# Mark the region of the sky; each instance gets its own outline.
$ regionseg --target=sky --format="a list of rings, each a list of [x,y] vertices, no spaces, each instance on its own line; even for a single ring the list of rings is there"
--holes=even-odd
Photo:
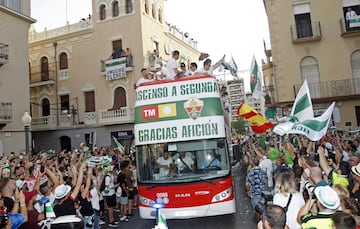
[[[174,25],[184,32],[188,32],[190,37],[198,42],[198,50],[209,54],[214,63],[220,59],[225,53],[226,57],[225,60],[229,61],[233,55],[239,71],[250,69],[252,57],[254,54],[258,63],[261,66],[261,59],[265,59],[263,41],[270,45],[267,19],[263,3],[263,0],[223,0],[219,1],[211,0],[164,0],[165,21]],[[31,16],[37,20],[34,25],[37,32],[44,31],[44,28],[50,29],[66,25],[66,20],[71,24],[77,22],[91,14],[91,0],[31,0]],[[247,72],[238,74],[247,81],[250,79],[250,73]],[[226,74],[227,79],[232,76]],[[221,74],[216,71],[215,74]]]

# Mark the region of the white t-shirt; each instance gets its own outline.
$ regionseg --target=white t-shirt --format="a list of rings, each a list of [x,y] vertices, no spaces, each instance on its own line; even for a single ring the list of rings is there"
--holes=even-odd
[[[103,192],[103,196],[113,196],[111,195],[115,194],[114,181],[114,176],[111,174],[109,174],[105,176],[105,183],[106,189],[109,191],[106,193]]]
[[[299,211],[305,204],[305,202],[301,193],[297,192],[298,193],[294,193],[291,200],[286,213],[286,223],[289,227],[291,229],[301,229],[301,227],[297,222],[297,216]],[[286,207],[287,204],[289,199],[289,195],[288,193],[285,197],[283,194],[277,193],[274,196],[273,200],[273,204],[278,205],[282,207]]]
[[[98,192],[96,188],[97,187],[93,187],[90,191],[91,198],[91,202],[93,209],[98,210],[100,210],[99,200],[100,202],[100,200]]]
[[[146,79],[142,77],[143,78],[141,78],[137,81],[136,86],[138,86],[143,83],[147,82],[151,82],[154,80],[152,79]]]
[[[267,172],[268,180],[268,187],[271,188],[273,187],[273,165],[271,160],[265,157],[262,157],[264,158],[260,161],[259,166],[261,169]]]
[[[158,157],[157,163],[161,165],[165,165],[169,166],[172,162],[172,158],[170,157],[167,158],[169,159],[164,159],[164,157],[160,157],[159,159]],[[165,167],[160,167],[162,168],[159,168],[160,177],[167,176],[169,175],[169,167],[163,168]]]
[[[166,78],[169,79],[174,79],[176,75],[176,72],[173,70],[176,69],[178,66],[177,61],[173,58],[172,58],[167,62],[166,69]]]
[[[202,66],[197,72],[201,74],[207,74],[212,75],[214,70],[214,67],[212,66],[210,66],[209,70],[206,71]]]
[[[188,167],[186,166],[187,164],[189,168],[192,169],[192,165],[194,164],[194,160],[189,156],[187,155],[181,160],[179,156],[176,161],[177,162],[177,166],[180,171],[181,171]]]

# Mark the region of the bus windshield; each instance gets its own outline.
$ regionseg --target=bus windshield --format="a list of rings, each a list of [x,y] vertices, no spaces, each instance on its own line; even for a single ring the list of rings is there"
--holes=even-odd
[[[220,138],[216,139],[212,139],[188,141],[176,142],[165,144],[150,144],[137,146],[137,157],[138,179],[139,183],[152,183],[157,184],[166,183],[189,182],[203,180],[209,180],[221,177],[228,176],[231,170],[231,166],[229,162],[228,151],[228,147],[225,138]]]

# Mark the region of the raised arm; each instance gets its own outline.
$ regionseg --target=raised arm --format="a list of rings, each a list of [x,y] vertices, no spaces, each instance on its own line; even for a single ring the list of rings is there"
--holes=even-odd
[[[326,175],[330,175],[329,174],[331,170],[330,166],[328,164],[324,154],[324,150],[323,146],[319,146],[317,151],[319,155],[320,165],[322,169],[326,174]]]
[[[213,65],[214,70],[215,69],[219,67],[224,61],[225,57],[225,54],[220,60]]]
[[[87,163],[83,162],[80,167],[79,169],[79,173],[77,179],[76,185],[72,192],[70,198],[71,196],[71,199],[75,200],[78,194],[83,181],[83,177],[84,173],[83,171],[86,166],[86,164]],[[74,177],[73,178],[74,180]]]
[[[92,168],[88,168],[87,173],[86,183],[85,186],[84,190],[81,194],[82,198],[84,199],[88,197],[90,187],[91,183],[92,173],[93,169]]]

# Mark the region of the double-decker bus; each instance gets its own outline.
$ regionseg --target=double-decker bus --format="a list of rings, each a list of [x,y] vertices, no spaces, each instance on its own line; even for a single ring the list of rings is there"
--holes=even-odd
[[[136,91],[134,136],[135,135],[137,171],[139,198],[139,210],[141,218],[149,219],[154,218],[155,209],[151,205],[155,203],[164,205],[161,211],[168,219],[178,219],[230,214],[235,213],[235,193],[230,163],[225,121],[219,86],[215,77],[202,75],[169,80],[161,80],[143,84],[137,87]],[[159,159],[162,155],[167,151],[172,162],[167,166],[168,172],[160,172]],[[185,167],[180,156],[181,153],[192,160],[191,168],[186,172],[180,169]]]

